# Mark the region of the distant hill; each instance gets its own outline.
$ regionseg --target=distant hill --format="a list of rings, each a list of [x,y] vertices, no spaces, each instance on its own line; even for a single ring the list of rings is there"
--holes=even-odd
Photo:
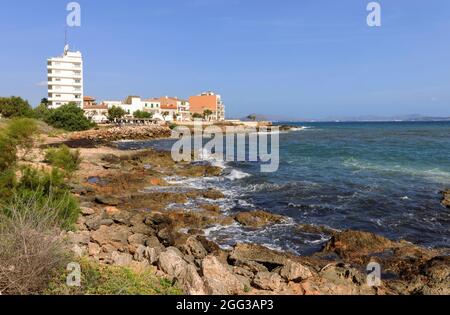
[[[431,121],[450,121],[450,117],[428,116],[416,114],[410,115],[384,116],[369,115],[353,116],[331,116],[321,119],[311,119],[294,117],[282,115],[251,114],[256,116],[257,121],[289,122],[337,122],[335,121],[344,122],[372,122],[395,121],[424,121],[422,122]],[[247,117],[239,118],[244,121],[250,120]]]

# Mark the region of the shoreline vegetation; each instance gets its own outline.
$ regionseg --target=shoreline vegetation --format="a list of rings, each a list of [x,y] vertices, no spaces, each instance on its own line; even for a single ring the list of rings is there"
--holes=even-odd
[[[170,176],[189,178],[221,176],[222,169],[208,164],[200,164],[173,161],[169,153],[152,150],[120,151],[110,142],[120,140],[150,140],[170,137],[170,127],[161,125],[104,128],[79,132],[61,132],[41,122],[15,120],[0,120],[0,143],[2,152],[9,147],[9,155],[3,154],[0,159],[2,191],[13,193],[1,203],[0,237],[0,293],[5,294],[243,294],[253,295],[280,294],[310,295],[315,294],[449,294],[450,260],[448,249],[427,249],[402,240],[395,241],[370,233],[359,231],[338,231],[318,226],[299,224],[298,229],[304,231],[319,230],[328,236],[328,240],[320,251],[308,256],[297,256],[291,253],[275,251],[257,244],[237,244],[226,251],[205,236],[204,229],[216,225],[239,224],[256,229],[272,224],[282,224],[287,218],[267,212],[263,209],[231,215],[224,214],[212,201],[223,198],[223,194],[217,189],[193,189],[170,184],[165,179]],[[81,266],[81,287],[68,287],[66,266],[68,262],[78,262]],[[381,284],[368,287],[366,266],[371,262],[378,262],[382,267]],[[193,199],[201,200],[199,208],[191,211],[169,208],[170,203],[182,205]],[[19,238],[26,237],[25,242],[34,256],[26,257]],[[442,205],[450,208],[450,190],[443,193]]]

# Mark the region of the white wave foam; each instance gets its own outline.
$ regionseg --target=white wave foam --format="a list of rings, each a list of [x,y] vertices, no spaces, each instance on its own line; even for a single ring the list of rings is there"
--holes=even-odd
[[[224,177],[226,178],[233,181],[245,178],[252,176],[251,175],[242,171],[236,169],[232,169],[229,175],[228,175]]]

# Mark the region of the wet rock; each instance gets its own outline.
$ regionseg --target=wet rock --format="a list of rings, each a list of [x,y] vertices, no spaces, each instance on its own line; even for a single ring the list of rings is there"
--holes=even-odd
[[[95,196],[95,202],[97,202],[99,204],[110,206],[117,206],[120,202],[121,201],[117,198],[110,196],[102,195],[99,195]]]
[[[372,233],[348,230],[347,231],[334,233],[330,241],[325,244],[324,251],[330,252],[334,252],[342,257],[363,256],[373,253],[379,253],[384,251],[387,249],[392,248],[393,242],[381,236]]]
[[[253,285],[260,289],[274,291],[280,291],[285,283],[283,281],[279,274],[268,272],[260,272],[258,273],[257,273],[253,280]]]
[[[202,196],[207,199],[210,199],[215,200],[224,198],[224,194],[219,191],[214,189],[208,189],[202,193]]]
[[[236,215],[234,219],[244,226],[259,228],[264,227],[271,224],[277,224],[285,222],[285,218],[279,215],[273,214],[263,211],[253,211],[249,212],[242,212]]]
[[[220,212],[220,207],[218,205],[212,204],[201,204],[200,207],[205,210],[218,213]]]
[[[294,262],[290,260],[288,260],[285,266],[283,266],[280,270],[280,276],[289,281],[299,281],[307,279],[313,276],[312,272],[309,268],[297,262]]]
[[[205,284],[208,294],[217,295],[233,295],[238,294],[244,291],[244,286],[238,277],[230,271],[228,267],[221,263],[215,256],[209,255],[202,262],[202,268],[203,276]]]
[[[447,190],[441,193],[443,194],[442,205],[447,206],[445,207],[450,208],[450,189]]]
[[[296,226],[296,230],[301,233],[320,234],[327,235],[331,235],[337,232],[339,232],[325,226],[316,225],[308,224],[300,224]]]

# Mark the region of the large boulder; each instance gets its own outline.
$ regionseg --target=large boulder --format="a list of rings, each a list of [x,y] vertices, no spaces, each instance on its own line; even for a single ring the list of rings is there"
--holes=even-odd
[[[307,279],[313,276],[313,274],[309,268],[297,262],[292,261],[288,260],[287,264],[281,268],[280,273],[281,276],[288,281],[299,281]]]
[[[248,227],[260,228],[268,225],[281,223],[285,222],[286,219],[282,216],[263,211],[251,211],[249,212],[240,212],[235,216],[235,220],[241,224]]]
[[[186,261],[182,258],[182,254],[177,248],[173,247],[169,247],[166,251],[161,253],[159,256],[158,265],[160,269],[171,277],[175,278],[179,278],[183,273],[188,265]]]
[[[257,273],[253,280],[253,285],[263,290],[275,291],[275,292],[279,291],[287,284],[283,282],[283,280],[279,274],[275,273],[267,272],[261,272]]]
[[[275,251],[267,248],[263,246],[254,244],[238,243],[234,248],[229,258],[233,261],[254,261],[264,265],[269,265],[274,268],[278,266],[284,266],[287,262],[289,257],[287,254]]]
[[[326,244],[323,251],[330,252],[334,252],[342,257],[355,257],[366,256],[373,253],[380,253],[386,250],[390,249],[394,246],[393,242],[381,236],[372,233],[350,230],[334,233],[331,239]]]
[[[98,230],[91,232],[91,240],[101,246],[106,245],[112,245],[117,248],[126,247],[128,244],[128,238],[130,233],[127,227],[114,225],[112,226],[107,226],[103,225]]]
[[[208,294],[217,295],[235,295],[244,292],[245,286],[235,274],[231,272],[229,268],[220,262],[215,256],[209,255],[203,260],[202,264],[202,268],[203,276]]]

